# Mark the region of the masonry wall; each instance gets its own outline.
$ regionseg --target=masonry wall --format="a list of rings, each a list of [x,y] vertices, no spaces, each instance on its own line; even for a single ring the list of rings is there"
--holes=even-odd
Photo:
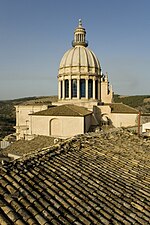
[[[103,106],[98,106],[98,108],[99,108],[101,112],[101,116],[102,120],[106,118],[107,116],[110,120],[110,124],[111,122],[114,127],[126,127],[133,126],[137,125],[138,118],[138,114],[128,113],[112,113],[111,110],[110,106],[106,105],[101,105]]]
[[[21,139],[25,137],[25,135],[30,135],[30,118],[31,118],[29,114],[43,110],[47,109],[48,106],[46,105],[18,105],[20,106],[16,106],[16,136],[17,140]]]
[[[136,114],[129,114],[119,113],[121,114],[117,113],[111,113],[110,116],[111,122],[112,120],[112,125],[114,125],[116,127],[124,127],[133,126],[137,125],[137,119],[138,115]]]
[[[40,135],[53,136],[63,138],[71,137],[78,134],[83,134],[84,132],[84,117],[60,117],[54,116],[56,117],[48,116],[38,116],[32,115],[31,122],[31,134]]]

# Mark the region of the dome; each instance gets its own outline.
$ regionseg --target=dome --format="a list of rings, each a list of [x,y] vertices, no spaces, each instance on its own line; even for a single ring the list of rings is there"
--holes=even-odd
[[[75,74],[79,73],[82,74],[82,72],[85,73],[90,73],[91,75],[97,73],[95,74],[100,74],[100,64],[98,59],[94,53],[88,48],[87,48],[84,46],[80,45],[76,45],[76,46],[68,50],[64,55],[61,60],[59,68],[59,74],[64,74],[68,73]]]
[[[74,38],[72,42],[72,48],[67,51],[62,58],[60,62],[58,77],[58,97],[59,101],[69,101],[70,102],[76,100],[79,102],[86,101],[89,99],[95,102],[100,100],[101,77],[101,69],[99,61],[95,54],[87,47],[88,43],[86,40],[86,29],[82,26],[82,22],[80,19],[78,26],[74,32]]]
[[[64,75],[79,75],[77,74],[84,75],[100,75],[101,71],[100,64],[98,59],[94,53],[88,48],[87,49],[88,43],[86,40],[86,33],[85,29],[82,25],[82,21],[80,20],[77,28],[75,29],[74,34],[74,39],[72,42],[72,44],[73,48],[69,49],[64,55],[61,60],[59,68],[59,76]]]

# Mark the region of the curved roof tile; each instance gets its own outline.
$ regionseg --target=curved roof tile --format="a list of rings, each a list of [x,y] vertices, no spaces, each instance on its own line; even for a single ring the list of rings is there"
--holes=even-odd
[[[150,168],[149,164],[150,156],[150,146],[147,141],[141,139],[127,131],[122,129],[117,129],[107,132],[102,132],[95,134],[91,133],[84,135],[80,135],[55,146],[26,156],[11,163],[5,164],[1,170],[0,183],[0,224],[40,224],[44,225],[49,224],[83,224],[88,225],[99,224],[103,225],[110,224],[132,224],[145,225],[150,223]]]

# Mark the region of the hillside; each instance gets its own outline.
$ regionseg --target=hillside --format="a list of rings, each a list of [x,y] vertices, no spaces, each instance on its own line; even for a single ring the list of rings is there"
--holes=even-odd
[[[57,96],[47,96],[43,97],[30,97],[17,99],[11,100],[0,101],[0,140],[7,135],[16,131],[15,130],[13,127],[15,126],[15,105],[23,103],[28,101],[33,102],[42,102],[46,103],[49,102],[53,102],[57,101]],[[114,102],[116,103],[121,102],[137,109],[142,110],[142,112],[146,113],[150,113],[150,95],[134,96],[123,96],[115,94],[114,97]]]
[[[114,101],[115,103],[119,103],[121,102],[132,107],[142,111],[144,113],[150,113],[150,95],[145,95],[129,96],[125,96],[117,95],[118,94],[114,95]]]

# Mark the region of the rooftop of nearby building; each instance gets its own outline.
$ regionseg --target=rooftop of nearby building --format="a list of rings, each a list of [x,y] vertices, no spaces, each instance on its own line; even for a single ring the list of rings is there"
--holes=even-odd
[[[61,143],[43,150],[39,150],[34,153],[25,156],[11,163],[7,163],[1,168],[0,183],[0,224],[30,224],[39,224],[43,225],[54,224],[69,224],[88,225],[99,224],[103,225],[114,224],[128,224],[145,225],[150,223],[150,163],[150,141],[139,138],[128,131],[123,129],[115,129],[107,132],[91,133],[77,136]]]
[[[131,114],[129,113],[134,114],[135,113],[136,115],[139,111],[138,110],[134,108],[129,106],[122,103],[112,103],[108,104],[104,104],[106,105],[110,105],[111,109],[111,112],[114,113],[128,113]]]
[[[82,117],[87,115],[92,114],[92,112],[88,110],[84,107],[79,106],[71,104],[64,104],[66,105],[62,105],[50,108],[46,110],[40,111],[33,114],[31,115],[46,116],[73,116]]]
[[[47,136],[41,136],[39,135],[37,136],[31,140],[20,140],[16,141],[6,148],[2,150],[1,149],[1,154],[5,155],[5,156],[9,154],[15,154],[13,155],[24,156],[22,155],[27,154],[36,151],[36,150],[44,148],[50,146],[54,144],[54,139],[56,138]]]

